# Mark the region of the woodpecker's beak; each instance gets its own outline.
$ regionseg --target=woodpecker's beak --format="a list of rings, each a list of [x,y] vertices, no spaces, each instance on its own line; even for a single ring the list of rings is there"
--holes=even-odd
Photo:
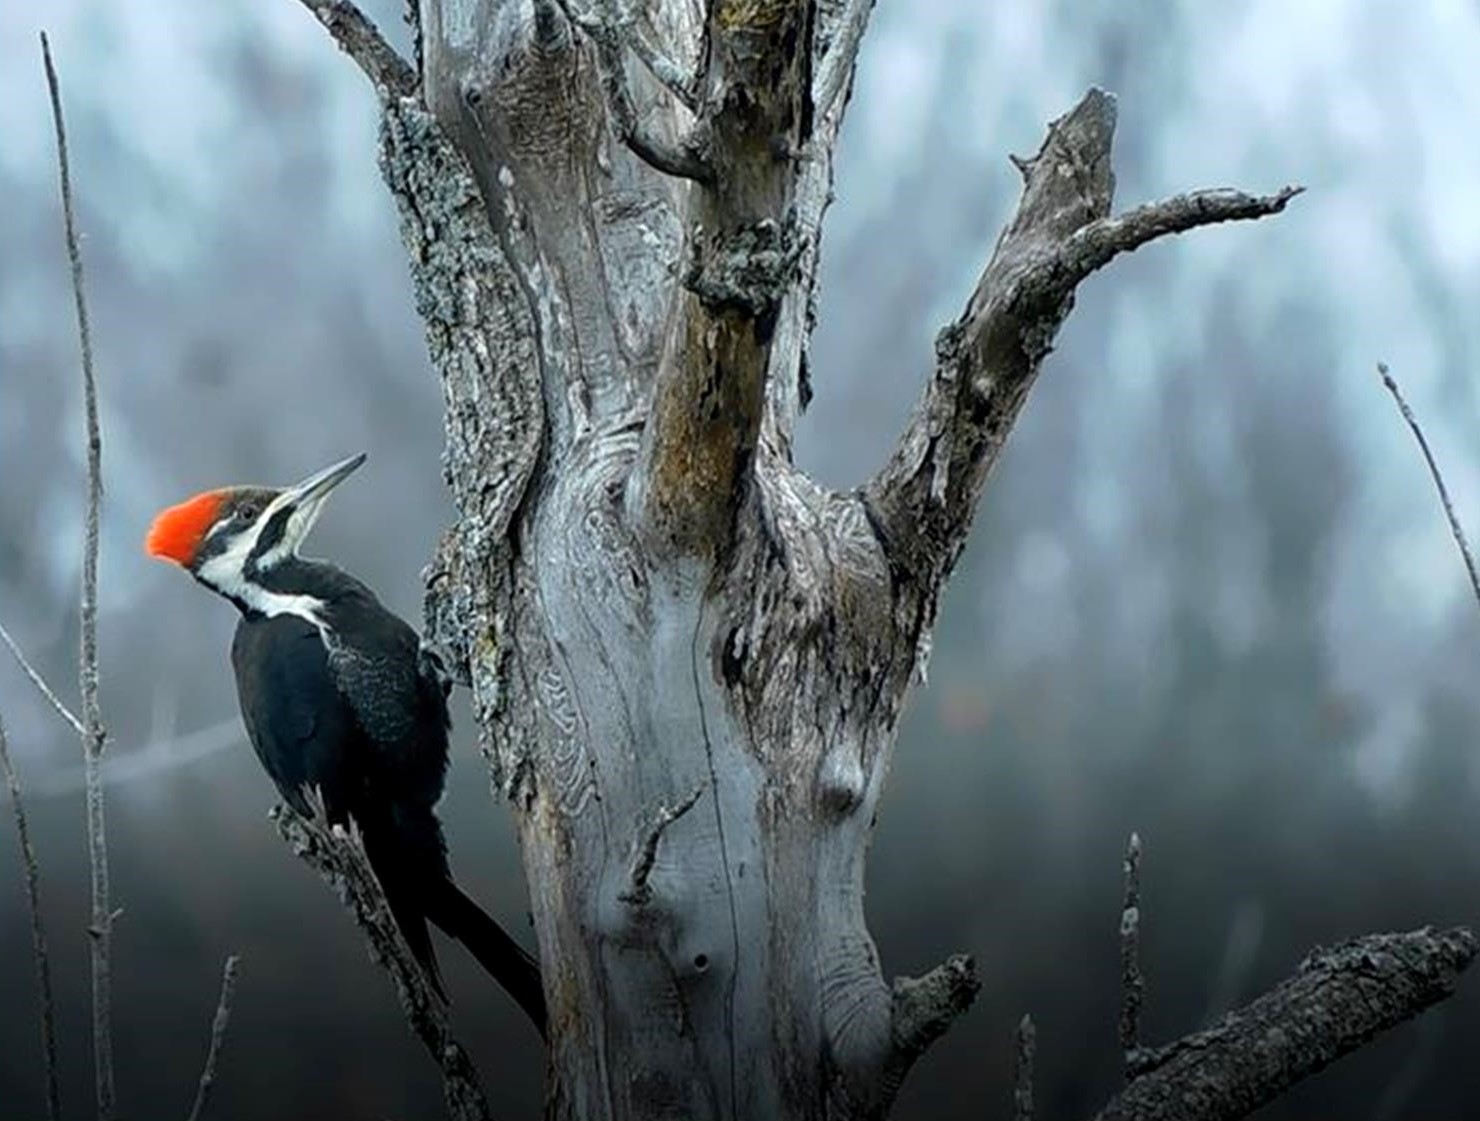
[[[309,476],[297,484],[284,490],[273,504],[273,508],[285,508],[292,511],[286,536],[294,549],[305,538],[316,520],[324,502],[334,488],[365,462],[367,455],[362,452],[327,467]]]
[[[366,461],[367,455],[361,452],[314,473],[297,484],[285,490],[282,497],[288,505],[298,508],[322,502],[329,492]]]

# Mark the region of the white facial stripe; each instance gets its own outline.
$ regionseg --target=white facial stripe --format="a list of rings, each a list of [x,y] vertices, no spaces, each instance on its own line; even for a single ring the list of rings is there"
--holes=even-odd
[[[273,511],[279,507],[281,500],[276,500],[251,528],[232,541],[224,551],[205,560],[196,571],[197,577],[226,595],[242,602],[252,610],[269,617],[292,613],[316,626],[322,626],[320,614],[322,602],[310,596],[271,592],[243,578],[246,563]],[[291,551],[292,523],[283,542],[268,552],[259,562],[264,568]]]
[[[268,568],[294,554],[312,527],[323,504],[325,495],[304,503],[291,513],[281,539],[258,559],[259,567]],[[291,500],[291,495],[286,494],[273,501],[259,521],[263,526],[270,520],[274,513]]]
[[[292,539],[293,515],[290,515],[284,532],[278,543],[259,557],[257,563],[260,568],[269,568],[293,552]],[[253,537],[254,544],[261,530],[291,499],[290,495],[284,494],[273,500],[258,519],[258,528]]]

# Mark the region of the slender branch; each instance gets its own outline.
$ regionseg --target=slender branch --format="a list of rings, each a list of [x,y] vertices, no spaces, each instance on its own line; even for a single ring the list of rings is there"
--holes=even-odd
[[[1229,1121],[1243,1117],[1342,1056],[1452,994],[1463,971],[1472,963],[1478,947],[1473,933],[1462,927],[1437,933],[1427,928],[1415,932],[1367,936],[1309,954],[1295,975],[1244,1008],[1231,1012],[1213,1027],[1160,1048],[1139,1051],[1133,1080],[1097,1117],[1097,1121]]]
[[[1299,189],[1289,188],[1265,197],[1233,191],[1207,191],[1177,196],[1110,218],[1114,181],[1110,163],[1117,108],[1111,95],[1092,89],[1071,112],[1053,122],[1037,156],[1014,160],[1026,180],[1022,199],[961,317],[939,334],[936,368],[888,462],[865,488],[865,502],[893,565],[930,604],[962,549],[979,494],[1071,305],[1076,284],[1118,255],[1165,235],[1219,222],[1257,218],[1280,212]]]
[[[1425,436],[1415,416],[1385,364],[1379,363],[1377,368],[1385,386],[1396,402],[1404,419],[1412,432],[1422,452],[1441,501],[1454,540],[1460,552],[1467,571],[1476,600],[1480,604],[1480,573],[1465,534],[1456,513],[1445,482]]]
[[[81,351],[87,443],[86,507],[80,618],[79,687],[82,709],[84,759],[86,768],[86,816],[91,882],[91,913],[90,936],[93,1008],[93,1039],[97,1104],[100,1121],[111,1121],[115,1110],[111,1017],[111,930],[116,914],[111,906],[103,795],[100,766],[105,744],[99,699],[97,633],[97,585],[101,491],[101,446],[96,383],[79,240],[74,212],[64,118],[57,75],[45,32],[39,36],[55,128],[62,208]]]
[[[1166,236],[1224,222],[1253,220],[1281,213],[1290,201],[1304,191],[1303,187],[1287,186],[1274,193],[1261,196],[1227,188],[1195,191],[1141,206],[1117,216],[1098,219],[1079,229],[1065,241],[1060,252],[1060,262],[1076,283],[1123,254]]]
[[[228,1026],[240,959],[239,955],[231,954],[225,960],[217,1007],[213,1018],[208,1052],[199,1081],[195,1098],[187,1121],[201,1121],[210,1092],[214,1085],[217,1066]]]
[[[1034,1070],[1036,1055],[1036,1029],[1030,1014],[1024,1014],[1017,1027],[1015,1034],[1014,1088],[1013,1101],[1013,1121],[1034,1121]]]
[[[350,0],[299,0],[329,32],[343,51],[350,57],[373,84],[382,98],[413,96],[418,88],[417,71],[387,42],[373,22]]]
[[[4,626],[0,624],[0,639],[7,647],[19,666],[50,706],[67,721],[79,736],[83,736],[87,733],[84,725],[70,709],[64,704],[38,671],[32,665]]]
[[[1124,891],[1120,927],[1122,1000],[1119,1024],[1119,1040],[1127,1066],[1127,1078],[1132,1055],[1139,1047],[1141,1014],[1144,995],[1144,982],[1139,959],[1140,910],[1140,866],[1142,847],[1139,835],[1133,832],[1130,836],[1123,863],[1124,875]]]
[[[619,894],[619,899],[634,906],[643,906],[650,900],[652,892],[648,881],[656,860],[657,849],[661,838],[666,829],[692,809],[704,792],[704,786],[700,785],[681,802],[671,807],[665,805],[660,806],[640,845],[637,849],[629,879],[629,886]]]
[[[700,107],[699,92],[699,74],[686,73],[682,68],[639,32],[634,30],[627,40],[634,54],[649,72],[692,113],[698,113]]]
[[[639,36],[624,36],[613,13],[605,9],[599,14],[582,14],[567,0],[561,0],[561,7],[570,22],[581,29],[592,41],[614,130],[624,145],[651,167],[666,174],[703,183],[712,182],[713,170],[705,154],[701,128],[696,128],[672,144],[650,126],[639,117],[626,65],[624,39],[636,49]],[[657,55],[653,55],[651,65],[659,65]]]
[[[40,1024],[46,1086],[47,1116],[51,1121],[59,1121],[60,1111],[55,1015],[49,956],[41,912],[39,863],[31,840],[19,776],[10,756],[3,718],[0,713],[0,764],[10,796],[25,876],[25,888],[30,916],[34,963],[37,980]]]
[[[306,819],[285,805],[279,805],[271,812],[278,831],[296,855],[321,875],[351,912],[365,936],[372,959],[389,972],[408,1022],[441,1070],[446,1101],[452,1121],[488,1121],[490,1113],[477,1071],[464,1048],[453,1035],[447,1014],[393,919],[383,892],[368,863],[357,831],[335,831],[322,820]]]

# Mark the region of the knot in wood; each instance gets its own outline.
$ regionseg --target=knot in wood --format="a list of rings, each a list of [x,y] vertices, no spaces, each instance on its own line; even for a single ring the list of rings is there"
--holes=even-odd
[[[781,223],[768,219],[730,231],[696,238],[695,249],[683,282],[712,313],[733,312],[758,320],[772,316],[798,275],[803,242],[797,233],[793,216]]]

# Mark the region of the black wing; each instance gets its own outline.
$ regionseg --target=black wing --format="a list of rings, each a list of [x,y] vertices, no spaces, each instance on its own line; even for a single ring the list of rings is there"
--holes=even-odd
[[[341,596],[328,608],[329,670],[366,741],[366,747],[373,757],[374,783],[383,784],[387,798],[404,809],[432,809],[442,794],[448,755],[448,716],[445,689],[412,627],[369,596]]]
[[[331,820],[340,821],[358,803],[363,776],[358,764],[355,740],[359,734],[354,715],[337,687],[319,629],[299,617],[285,614],[271,618],[243,617],[238,626],[231,651],[241,709],[249,737],[260,761],[285,800],[301,814],[312,816],[304,788],[320,788]]]

